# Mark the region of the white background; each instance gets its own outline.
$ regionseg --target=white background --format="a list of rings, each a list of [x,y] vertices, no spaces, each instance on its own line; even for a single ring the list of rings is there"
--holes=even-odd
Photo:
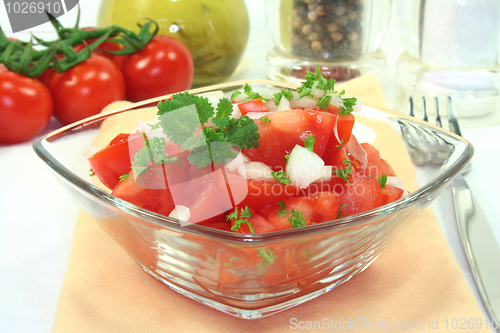
[[[33,152],[30,142],[0,148],[0,332],[50,332],[54,321],[58,297],[62,285],[69,256],[70,247],[78,210],[77,205],[58,183],[48,168]],[[472,172],[467,175],[467,179],[495,228],[496,236],[500,240],[500,230],[498,196],[499,183],[498,174],[500,129],[496,127],[479,130],[464,130],[462,134],[472,142],[476,149]],[[250,39],[242,61],[229,81],[244,79],[265,79],[265,64],[267,51],[273,46],[265,25],[263,0],[247,0],[251,21]],[[438,219],[466,277],[470,281],[466,264],[459,246],[459,241],[454,224],[452,205],[448,193],[444,193],[434,206]],[[392,17],[387,36],[382,47],[388,58],[387,81],[383,83],[386,94],[391,107],[397,57],[403,50],[400,42],[394,17]],[[80,0],[82,15],[81,26],[95,26],[100,0]],[[45,24],[32,30],[38,37],[54,38],[50,24]],[[0,4],[0,23],[5,32],[11,32],[4,6]],[[76,9],[60,18],[64,26],[73,26],[76,19]],[[18,39],[26,40],[30,34],[15,34]],[[54,120],[45,133],[59,126]]]

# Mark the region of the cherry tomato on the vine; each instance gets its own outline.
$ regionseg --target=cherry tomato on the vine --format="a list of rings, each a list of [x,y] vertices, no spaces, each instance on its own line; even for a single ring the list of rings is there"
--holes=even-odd
[[[44,129],[50,120],[52,113],[53,102],[49,90],[40,82],[34,79],[28,78],[5,69],[0,66],[0,143],[9,144],[24,142],[34,137]]]
[[[190,88],[194,77],[194,67],[192,57],[188,49],[183,43],[172,37],[165,35],[156,35],[143,50],[126,56],[116,56],[114,61],[122,71],[125,79],[127,100],[135,102],[159,96],[186,90]]]
[[[125,96],[125,83],[122,74],[116,65],[109,59],[93,54],[89,59],[62,73],[54,73],[51,77],[48,86],[54,102],[54,115],[62,124],[68,124],[99,113],[105,106],[115,101],[124,100]]]

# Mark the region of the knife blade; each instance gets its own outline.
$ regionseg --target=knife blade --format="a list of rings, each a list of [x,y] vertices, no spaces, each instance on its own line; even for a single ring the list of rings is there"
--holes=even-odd
[[[500,332],[500,323],[498,315],[500,312],[500,248],[498,244],[486,217],[480,207],[463,177],[459,175],[452,182],[452,194],[457,222],[458,229],[461,237],[462,242],[476,286],[481,297],[483,305],[488,314],[491,327],[498,332]]]

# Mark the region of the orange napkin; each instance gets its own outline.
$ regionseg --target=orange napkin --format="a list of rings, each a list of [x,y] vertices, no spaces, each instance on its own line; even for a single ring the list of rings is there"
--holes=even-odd
[[[53,332],[120,332],[285,332],[301,328],[310,331],[323,331],[327,329],[374,331],[399,328],[405,331],[446,331],[456,328],[462,318],[472,318],[477,329],[482,322],[482,329],[487,331],[484,317],[446,242],[431,210],[427,209],[405,229],[368,269],[327,294],[283,312],[257,320],[243,320],[225,314],[180,295],[149,276],[84,212],[80,213],[77,223],[67,273],[59,301]],[[367,76],[347,82],[343,85],[348,95],[361,97],[364,103],[385,107],[386,102],[376,76]],[[409,188],[415,188],[414,171],[407,168],[403,171],[396,165],[392,165]],[[404,147],[391,147],[394,157],[396,150]]]

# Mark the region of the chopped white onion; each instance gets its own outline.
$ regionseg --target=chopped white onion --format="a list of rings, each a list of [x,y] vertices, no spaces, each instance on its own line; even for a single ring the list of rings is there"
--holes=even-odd
[[[254,119],[259,119],[263,117],[264,117],[270,113],[268,112],[248,112],[247,115],[249,118]]]
[[[302,146],[296,145],[292,150],[288,159],[285,170],[292,185],[296,186],[300,188],[305,188],[315,181],[321,179],[328,180],[331,175],[331,167],[330,170],[330,175],[328,175],[328,171],[324,167],[324,162],[317,154]]]
[[[272,169],[263,162],[246,162],[238,166],[238,171],[242,177],[247,178],[253,179],[268,180],[273,180],[274,178],[272,175]]]
[[[368,162],[367,155],[366,151],[363,148],[358,141],[355,135],[352,134],[350,139],[349,141],[345,146],[347,152],[351,154],[354,158],[360,162],[360,166],[361,170],[365,170],[367,166]]]
[[[278,105],[277,110],[278,111],[284,111],[291,110],[290,103],[290,102],[283,94]]]
[[[169,215],[169,217],[178,219],[179,220],[184,221],[188,221],[191,215],[190,210],[188,207],[181,205],[176,205]]]
[[[311,94],[317,99],[321,97],[325,94],[325,91],[317,88],[319,81],[316,81],[311,88]]]
[[[387,177],[386,185],[390,185],[401,189],[403,190],[403,197],[407,196],[409,193],[403,183],[399,177],[395,176],[389,176],[391,177]]]
[[[241,116],[241,111],[237,103],[233,103],[235,104],[232,104],[233,110],[230,116],[230,118],[240,118]]]
[[[356,102],[354,106],[353,107],[353,112],[361,112],[362,110],[362,106],[363,104],[361,99],[357,97],[356,98]]]
[[[311,108],[316,106],[316,101],[313,97],[307,96],[300,98],[300,96],[298,93],[294,92],[294,97],[290,103],[291,108]]]
[[[244,93],[242,93],[238,95],[233,98],[232,101],[236,103],[240,103],[241,102],[248,97],[248,95]]]
[[[336,94],[333,94],[331,99],[330,101],[330,105],[335,106],[333,107],[339,108],[342,104],[342,102],[340,96]]]
[[[273,100],[265,101],[264,104],[266,108],[267,108],[269,112],[274,112],[278,111],[278,107],[275,103],[275,102],[274,98]]]
[[[200,94],[200,96],[207,98],[208,100],[212,105],[215,111],[215,109],[216,109],[220,99],[224,98],[225,96],[223,91],[219,90],[215,91],[213,91],[205,93]]]
[[[237,155],[232,161],[226,164],[225,163],[225,168],[226,168],[231,171],[235,171],[238,170],[238,167],[243,164],[250,161],[250,159],[240,151],[236,150],[238,149],[231,148]]]

